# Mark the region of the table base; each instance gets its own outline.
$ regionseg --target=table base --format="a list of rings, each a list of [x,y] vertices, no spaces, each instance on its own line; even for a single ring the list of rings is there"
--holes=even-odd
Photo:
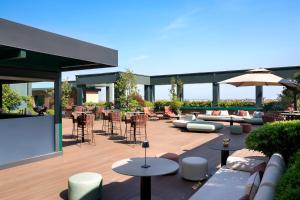
[[[141,177],[140,182],[140,199],[143,200],[151,200],[151,177],[147,176],[143,177]]]
[[[221,150],[221,166],[227,165],[226,164],[226,162],[229,155],[229,150]]]

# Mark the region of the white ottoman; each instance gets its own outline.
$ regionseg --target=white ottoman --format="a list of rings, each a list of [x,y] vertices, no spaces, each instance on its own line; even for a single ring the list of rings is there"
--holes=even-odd
[[[201,157],[187,157],[183,159],[182,158],[181,174],[183,178],[188,180],[197,181],[202,180],[207,178],[208,172],[208,163],[206,159]]]
[[[102,175],[98,174],[99,173],[88,172],[85,172],[81,173],[75,174],[70,177],[69,176],[68,185],[68,199],[71,200],[97,200],[101,199],[102,187]]]

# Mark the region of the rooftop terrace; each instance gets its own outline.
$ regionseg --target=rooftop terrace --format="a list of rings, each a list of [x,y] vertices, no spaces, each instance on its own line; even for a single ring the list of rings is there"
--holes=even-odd
[[[96,145],[91,145],[86,143],[81,145],[75,144],[70,137],[72,130],[72,124],[70,119],[63,119],[63,155],[50,159],[6,169],[0,171],[0,195],[2,200],[35,199],[67,199],[67,183],[68,177],[75,173],[86,171],[98,172],[104,176],[103,199],[129,199],[139,195],[139,179],[115,173],[111,168],[112,164],[117,161],[126,158],[143,156],[143,150],[139,144],[125,144],[116,137],[112,138],[100,134],[101,122],[97,121],[94,130],[99,133],[96,136]],[[179,129],[173,127],[169,120],[163,120],[159,121],[149,121],[147,130],[150,143],[150,147],[148,153],[149,156],[154,156],[159,153],[166,152],[174,152],[180,154],[180,158],[188,156],[201,156],[208,159],[209,169],[212,173],[220,163],[220,151],[209,149],[209,145],[220,142],[223,137],[228,137],[232,139],[232,143],[239,145],[244,145],[245,134],[241,135],[230,135],[228,125],[218,133],[199,133],[185,132]],[[160,199],[188,199],[195,191],[191,188],[197,183],[183,180],[178,174],[176,175],[153,177],[152,181],[152,194]],[[243,149],[232,153],[243,157],[252,156],[261,156],[261,153],[256,152]]]

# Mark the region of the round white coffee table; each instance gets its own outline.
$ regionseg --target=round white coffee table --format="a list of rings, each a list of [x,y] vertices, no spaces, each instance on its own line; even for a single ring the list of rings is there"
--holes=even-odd
[[[137,158],[132,158],[121,160],[116,162],[112,165],[112,169],[116,172],[125,175],[132,176],[136,176],[140,177],[140,199],[143,200],[151,200],[151,177],[154,176],[158,176],[172,173],[179,169],[179,165],[175,162],[164,158],[148,157],[147,158],[147,165],[151,166],[147,168],[143,168],[144,162],[144,158],[139,157]]]

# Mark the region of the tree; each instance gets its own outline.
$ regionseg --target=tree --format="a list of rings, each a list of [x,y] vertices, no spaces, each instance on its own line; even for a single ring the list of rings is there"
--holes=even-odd
[[[120,73],[120,75],[117,80],[115,84],[115,89],[116,97],[117,97],[115,101],[116,107],[121,108],[129,108],[129,105],[131,108],[131,104],[136,102],[131,102],[135,99],[133,99],[134,94],[138,93],[137,84],[137,82],[135,76],[132,71],[131,72],[128,68],[125,72]]]
[[[67,107],[68,105],[72,90],[72,86],[71,85],[68,81],[69,80],[66,80],[62,82],[61,88],[62,92],[61,101],[61,105],[63,109]]]
[[[5,112],[9,112],[18,108],[18,106],[20,106],[23,101],[23,98],[19,95],[12,89],[10,88],[8,84],[3,84],[2,87],[2,100],[3,98],[2,104],[2,108]]]
[[[279,95],[279,99],[282,107],[285,109],[290,105],[294,103],[294,91],[287,88],[286,88],[281,92],[283,93]],[[298,72],[293,75],[293,79],[299,84],[300,84],[300,73]],[[297,100],[299,106],[299,102],[300,100],[299,95],[297,95]]]
[[[180,79],[176,79],[173,77],[172,76],[170,83],[171,83],[171,87],[169,91],[170,99],[171,99],[171,103],[170,105],[172,110],[177,114],[180,112],[180,108],[183,102],[179,101],[178,96],[182,95],[181,92],[182,91],[183,83]],[[180,93],[178,93],[179,91]]]

